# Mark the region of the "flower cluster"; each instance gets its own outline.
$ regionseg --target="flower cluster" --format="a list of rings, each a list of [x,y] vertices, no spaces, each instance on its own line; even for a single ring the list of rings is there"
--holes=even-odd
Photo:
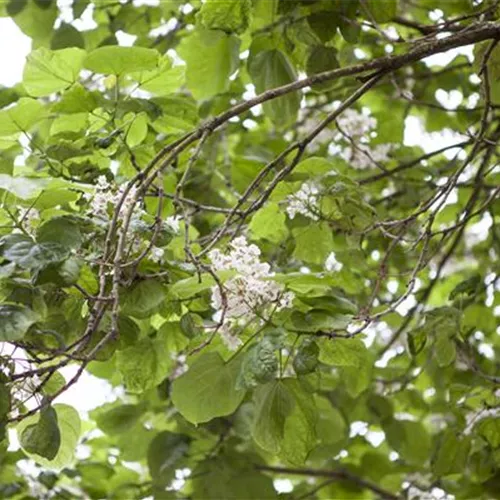
[[[337,119],[339,131],[335,132],[328,128],[323,129],[315,138],[310,147],[310,151],[314,152],[318,150],[321,144],[325,144],[329,146],[328,150],[330,155],[339,155],[354,168],[360,170],[369,168],[378,163],[383,163],[389,160],[388,155],[393,148],[393,144],[379,144],[372,147],[369,144],[377,125],[377,120],[366,111],[360,112],[353,109],[346,109]],[[302,121],[299,131],[302,135],[308,135],[318,126],[319,120],[309,117]]]
[[[181,216],[176,215],[178,216],[170,216],[165,219],[165,226],[167,226],[171,231],[175,233],[179,233],[180,229],[180,226]]]
[[[389,160],[389,153],[393,148],[393,144],[379,144],[371,148],[366,145],[359,145],[356,149],[349,146],[343,149],[340,154],[342,158],[350,164],[350,166],[358,170],[363,170],[372,167],[374,163],[383,163]]]
[[[103,174],[97,178],[97,183],[94,194],[86,194],[85,197],[90,203],[89,213],[98,219],[105,221],[109,219],[108,209],[110,205],[115,207],[123,197],[127,188],[126,184],[119,187],[118,191],[114,189]],[[138,222],[144,213],[143,209],[138,209],[136,205],[136,200],[137,188],[133,185],[128,191],[126,196],[121,205],[119,215],[121,219],[131,210],[133,210],[130,223],[131,226]]]
[[[343,268],[343,264],[337,261],[336,256],[334,252],[331,252],[328,256],[325,262],[325,270],[329,272],[334,271],[339,271]]]
[[[353,109],[346,109],[339,117],[337,121],[339,128],[347,135],[353,139],[358,139],[362,138],[375,129],[377,125],[377,120],[369,115],[368,113],[360,113]]]
[[[308,149],[312,152],[317,152],[322,144],[329,144],[333,139],[332,131],[327,127],[322,129],[310,144]],[[318,120],[314,118],[305,118],[302,122],[298,128],[299,134],[306,136],[312,133],[319,124]]]
[[[221,329],[221,337],[230,349],[236,349],[240,343],[238,338],[231,334],[230,328],[241,319],[247,320],[253,317],[258,309],[263,315],[267,306],[274,305],[277,310],[290,307],[294,298],[294,294],[290,292],[284,292],[283,286],[271,280],[273,274],[270,270],[269,264],[260,261],[260,250],[256,245],[248,243],[245,237],[238,237],[231,242],[231,251],[226,254],[217,249],[210,252],[209,256],[214,270],[219,271],[231,270],[237,272],[236,276],[224,283],[223,290],[217,285],[212,288],[212,306],[217,312],[215,317],[220,319],[224,315],[224,323]]]
[[[454,497],[445,493],[444,491],[438,488],[431,488],[429,491],[423,490],[412,484],[407,491],[407,500],[452,500]]]
[[[293,219],[297,214],[301,214],[309,218],[314,221],[319,221],[319,201],[318,201],[320,186],[312,182],[305,182],[296,193],[287,197],[287,205],[286,210],[290,219]]]

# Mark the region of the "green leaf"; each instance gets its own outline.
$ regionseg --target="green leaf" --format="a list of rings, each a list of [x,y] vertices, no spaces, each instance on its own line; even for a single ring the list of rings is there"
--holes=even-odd
[[[169,290],[169,293],[180,299],[191,297],[209,289],[216,284],[215,279],[208,273],[206,274],[202,274],[200,278],[196,276],[178,281],[171,286]],[[226,272],[221,272],[219,278],[230,277],[231,271]]]
[[[238,38],[233,35],[227,35],[221,31],[197,30],[189,36],[185,38],[179,47],[179,53],[187,65],[186,75],[187,86],[197,100],[210,98],[220,93],[227,91],[230,83],[229,76],[236,71],[239,65],[239,50],[240,42]]]
[[[278,50],[273,49],[260,52],[250,61],[249,72],[258,93],[288,84],[296,80],[297,76],[295,70],[284,53]],[[291,92],[281,97],[265,102],[263,106],[265,114],[272,120],[274,124],[280,127],[285,127],[296,120],[298,111],[300,106],[300,94],[297,92]]]
[[[0,111],[0,136],[6,136],[21,132],[26,132],[30,130],[32,126],[42,119],[46,114],[46,110],[42,103],[31,98],[23,97],[12,107]]]
[[[195,100],[189,96],[170,96],[172,97],[158,99],[158,102],[161,106],[161,116],[152,123],[153,128],[159,132],[167,134],[177,134],[189,131],[197,124],[199,118]]]
[[[308,24],[321,41],[325,43],[331,40],[335,34],[339,25],[339,17],[336,12],[328,11],[320,11],[312,14],[307,17]]]
[[[112,403],[99,408],[92,416],[95,420],[98,427],[104,432],[109,435],[119,434],[126,432],[132,428],[140,418],[144,412],[144,408],[140,405],[124,404],[117,406],[113,403]]]
[[[292,412],[294,408],[295,402],[293,396],[281,380],[277,380],[258,387],[254,392],[255,411],[254,422],[252,430],[252,435],[255,441],[261,448],[274,454],[279,454],[284,436],[285,421]]]
[[[56,455],[51,460],[38,455],[34,455],[26,449],[23,450],[39,464],[50,469],[62,469],[72,463],[80,435],[81,425],[80,418],[77,411],[73,407],[63,404],[56,404],[51,407],[55,412],[60,435],[60,445]],[[39,418],[36,416],[31,416],[22,421],[17,427],[18,435],[22,436],[27,427],[36,423]],[[47,444],[47,448],[51,450],[53,445]],[[53,420],[51,416],[52,423],[49,428],[53,427]]]
[[[326,364],[338,367],[351,367],[360,368],[368,362],[368,351],[362,341],[356,338],[346,339],[333,338],[333,339],[322,338],[317,341],[320,347],[319,360]]]
[[[352,398],[356,398],[370,386],[372,382],[372,364],[368,358],[362,365],[357,367],[353,366],[345,366],[341,368],[341,378],[346,388],[347,392]]]
[[[422,423],[406,420],[391,420],[382,422],[384,432],[385,432],[389,445],[397,451],[401,455],[402,459],[411,464],[418,465],[423,465],[429,457],[431,446],[431,439],[428,433]]]
[[[327,331],[341,329],[345,329],[351,320],[353,315],[339,314],[332,314],[331,312],[318,309],[312,309],[306,313],[302,313],[298,311],[293,311],[291,315],[287,320],[285,324],[288,329],[298,332],[310,332]]]
[[[31,95],[37,97],[43,96],[66,89],[74,83],[78,78],[84,59],[86,55],[85,51],[78,48],[67,48],[55,51],[48,50],[42,47],[32,52],[28,55],[23,75],[23,84],[27,92]]]
[[[329,445],[342,442],[348,437],[348,426],[344,418],[338,409],[334,407],[328,399],[322,396],[315,396],[316,407],[318,408],[318,419],[316,427],[316,433],[321,442]]]
[[[56,244],[68,250],[80,247],[82,243],[83,239],[78,222],[76,220],[65,217],[54,217],[38,228],[37,235],[37,241],[42,244]]]
[[[477,274],[461,282],[450,292],[449,296],[449,300],[453,300],[458,297],[462,296],[471,296],[477,293],[483,287],[481,275]]]
[[[366,6],[370,14],[376,22],[382,23],[391,21],[397,14],[398,0],[366,0]]]
[[[300,178],[301,180],[305,180],[315,176],[320,176],[331,173],[335,173],[335,164],[328,159],[316,156],[312,156],[298,163],[298,165],[294,168],[293,173],[293,178]]]
[[[140,393],[157,385],[167,376],[172,364],[172,361],[162,338],[153,340],[148,337],[141,340],[131,346],[116,353],[116,358],[117,366],[123,377],[124,383],[128,391],[135,393]]]
[[[202,6],[197,18],[201,25],[208,29],[217,29],[229,33],[241,33],[247,29],[251,15],[252,5],[251,0],[207,0]]]
[[[427,337],[428,333],[426,329],[422,327],[420,327],[408,333],[408,338],[407,336],[409,350],[412,356],[416,356],[422,351],[425,346],[427,341]]]
[[[287,379],[284,382],[295,401],[295,406],[290,416],[286,420],[284,430],[284,437],[281,449],[281,455],[283,459],[292,464],[296,465],[300,465],[304,463],[312,449],[315,447],[317,438],[316,429],[318,415],[316,406],[312,394],[304,389],[304,388],[297,379]]]
[[[73,47],[77,47],[83,49],[85,46],[85,42],[81,32],[74,27],[70,24],[62,22],[61,25],[54,33],[51,40],[50,46],[53,50]]]
[[[50,130],[50,135],[67,134],[72,132],[77,133],[82,131],[86,128],[89,116],[87,112],[83,112],[81,113],[73,113],[57,117],[52,123]]]
[[[146,113],[142,112],[135,116],[132,122],[128,128],[126,134],[125,140],[127,144],[130,148],[134,148],[143,142],[147,135],[148,129],[148,118]]]
[[[293,360],[293,368],[298,375],[302,375],[310,373],[314,371],[318,364],[319,348],[316,342],[306,338],[302,342]]]
[[[333,243],[332,232],[326,223],[312,224],[306,227],[298,227],[291,230],[295,240],[295,244],[294,257],[307,263],[323,265],[326,259],[331,252],[333,247]]]
[[[236,379],[239,369],[239,363],[225,363],[218,353],[212,352],[201,355],[190,367],[187,372],[176,379],[172,385],[172,402],[185,419],[195,424],[207,422],[217,417],[228,415],[234,412],[243,399],[246,391],[236,389]]]
[[[164,286],[158,281],[154,280],[145,280],[141,281],[131,288],[126,290],[121,296],[121,308],[124,314],[139,318],[145,318],[156,312],[167,296]]]
[[[284,459],[294,464],[303,463],[316,441],[316,434],[315,430],[317,418],[317,411],[311,394],[305,391],[298,381],[294,379],[286,379],[272,382],[257,388],[254,393],[255,408],[254,423],[252,431],[252,435],[256,443],[265,450],[274,454],[281,454]]]
[[[38,315],[30,309],[22,305],[14,304],[8,304],[4,303],[0,305],[0,341],[17,341],[23,338],[23,337],[33,323],[34,324],[39,319]]]
[[[487,62],[488,72],[487,71],[490,91],[490,99],[492,104],[500,104],[500,88],[499,84],[500,80],[500,49],[497,45],[492,49]],[[484,41],[484,42],[476,44],[474,48],[474,68],[477,73],[480,71],[486,54],[490,49],[490,41]],[[481,76],[484,78],[484,71]]]
[[[311,51],[306,64],[306,70],[308,75],[310,76],[335,69],[339,67],[339,63],[337,59],[337,50],[332,47],[320,46],[316,46]],[[331,81],[312,85],[313,89],[320,92],[328,90],[334,87],[338,84],[333,80]]]
[[[71,113],[90,112],[98,106],[98,94],[94,91],[90,91],[84,87],[80,83],[76,83],[63,93],[62,94],[59,101],[55,102],[52,109],[57,112],[64,113]]]
[[[236,383],[237,389],[245,389],[257,386],[260,383],[264,383],[273,379],[278,369],[278,361],[276,355],[276,347],[272,341],[266,336],[262,341],[248,349],[244,356],[244,359]]]
[[[19,266],[28,269],[40,269],[53,262],[59,262],[67,257],[67,250],[57,243],[48,242],[39,244],[35,243],[31,238],[24,235],[12,234],[2,239],[3,248],[1,248],[3,256],[8,260],[14,262]]]
[[[358,42],[359,36],[361,32],[361,28],[359,24],[354,20],[344,17],[339,18],[339,29],[345,41],[351,44],[354,44]]]
[[[25,427],[20,434],[20,443],[22,448],[28,453],[40,456],[52,461],[56,457],[61,445],[61,435],[58,424],[58,420],[56,412],[50,405],[40,412],[39,419],[36,424],[31,424]]]
[[[107,74],[112,74],[120,76],[129,73],[135,73],[141,71],[148,71],[153,70],[158,66],[159,54],[156,50],[139,47],[106,46],[97,48],[88,54],[84,61],[84,67],[96,73]]]
[[[253,216],[249,225],[249,229],[253,238],[257,240],[264,239],[274,243],[278,243],[286,239],[288,232],[286,224],[286,216],[276,203],[270,203],[261,209]]]
[[[172,61],[169,56],[165,56],[159,60],[158,68],[149,71],[145,71],[138,73],[132,73],[131,78],[138,82],[140,88],[155,95],[162,96],[177,92],[184,82],[185,76],[185,68],[182,66],[173,66]]]
[[[66,385],[66,381],[64,377],[61,373],[56,371],[52,375],[48,380],[43,386],[42,390],[45,395],[52,395],[58,393]]]
[[[10,392],[7,386],[0,379],[0,422],[2,422],[7,416],[11,409],[11,397]]]
[[[444,367],[448,366],[454,362],[456,357],[456,348],[454,340],[447,337],[441,334],[436,340],[434,344],[434,356],[436,360],[439,367]]]
[[[51,283],[61,287],[67,287],[76,283],[79,278],[82,265],[81,261],[75,258],[69,258],[60,263],[51,263],[43,267],[37,274],[35,278],[35,283],[39,285]]]
[[[150,474],[155,484],[159,485],[166,486],[175,478],[175,471],[179,463],[188,454],[190,439],[186,436],[181,434],[177,434],[167,431],[163,431],[155,436],[149,446],[147,454],[147,461]]]
[[[441,437],[437,445],[435,455],[432,461],[432,470],[435,477],[439,478],[445,475],[456,472],[460,473],[465,465],[471,441],[467,438],[462,438],[452,430],[448,428]]]
[[[13,177],[9,175],[0,173],[0,189],[3,189],[22,199],[26,200],[32,198],[42,191],[42,189],[49,183],[48,179],[40,178],[17,177]]]
[[[11,4],[14,8],[11,15],[15,22],[24,34],[32,38],[36,45],[43,44],[47,44],[53,31],[53,27],[58,15],[58,9],[55,2],[30,0],[12,0]]]
[[[496,450],[500,445],[500,418],[484,418],[477,425],[477,431],[480,436],[484,437],[489,444]]]
[[[208,500],[238,500],[248,499],[269,500],[278,498],[270,476],[257,471],[254,464],[258,461],[258,457],[246,454],[232,453],[226,456],[222,455],[199,462],[192,475],[193,493],[193,498]]]
[[[181,331],[184,335],[190,339],[204,332],[203,325],[203,319],[199,316],[195,314],[191,313],[187,313],[182,316],[178,325]]]

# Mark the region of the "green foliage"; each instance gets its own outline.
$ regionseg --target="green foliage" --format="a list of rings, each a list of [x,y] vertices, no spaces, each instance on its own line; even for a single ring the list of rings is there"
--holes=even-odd
[[[240,42],[234,35],[229,35],[217,30],[197,30],[184,40],[179,48],[180,55],[186,62],[186,84],[196,99],[206,99],[229,90],[229,76],[238,68],[238,57]]]
[[[212,29],[218,29],[227,32],[231,32],[240,33],[245,31],[248,26],[252,8],[250,0],[209,0],[203,4],[198,16],[198,20],[205,28]]]
[[[77,79],[82,66],[85,55],[85,51],[77,48],[69,48],[56,51],[51,51],[42,47],[32,52],[28,57],[24,68],[23,81],[23,86],[30,95],[37,97],[46,95],[66,89],[74,83]]]
[[[500,11],[495,1],[311,0],[208,0],[144,2],[9,0],[0,9],[32,42],[19,84],[0,88],[0,498],[115,499],[389,499],[444,498],[488,500],[499,498],[500,485],[499,186]]]
[[[296,79],[296,74],[294,69],[284,53],[273,48],[272,50],[264,50],[255,55],[250,62],[249,71],[257,92],[261,93],[266,90],[285,85],[292,82]],[[300,104],[300,97],[298,93],[291,93],[287,95],[265,103],[263,107],[266,115],[278,126],[282,127],[290,124],[296,120],[298,111]]]
[[[38,317],[36,313],[23,305],[5,303],[0,305],[0,339],[3,341],[13,341],[20,340],[28,330],[30,326],[38,320]]]
[[[17,426],[17,430],[23,450],[40,465],[56,469],[61,469],[73,462],[75,454],[75,449],[80,437],[81,429],[80,417],[75,409],[65,404],[56,404],[42,411],[40,415],[26,418]]]
[[[158,65],[158,54],[156,51],[139,47],[129,47],[107,46],[98,48],[88,54],[83,63],[85,68],[97,73],[108,74],[113,74],[119,76],[129,73],[152,70]]]
[[[41,456],[49,460],[53,460],[56,456],[61,445],[61,434],[59,429],[57,415],[55,411],[51,406],[41,411],[38,422],[27,426],[20,433],[20,442],[22,447],[29,453]]]
[[[179,465],[182,459],[187,453],[189,449],[189,439],[186,435],[175,434],[167,431],[163,431],[156,436],[149,445],[147,456],[147,460],[149,471],[154,481],[158,485],[167,486],[175,476],[175,467]]]
[[[225,363],[218,353],[207,353],[200,356],[193,364],[186,373],[177,378],[172,385],[172,401],[176,409],[190,422],[196,424],[209,421],[216,417],[228,415],[234,412],[245,396],[245,390],[236,388],[236,378],[240,365],[236,362]]]

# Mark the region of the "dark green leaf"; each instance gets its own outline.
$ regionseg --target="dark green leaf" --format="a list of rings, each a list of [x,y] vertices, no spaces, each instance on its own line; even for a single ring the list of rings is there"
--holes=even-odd
[[[52,461],[56,456],[61,445],[61,433],[58,425],[58,421],[56,411],[50,406],[41,411],[37,424],[31,424],[24,428],[20,436],[20,442],[22,447],[28,452],[45,458]]]
[[[285,54],[278,50],[266,50],[257,54],[252,60],[249,67],[249,72],[258,93],[288,84],[296,80],[297,76],[295,70],[288,59]],[[274,99],[264,104],[264,110],[267,116],[278,126],[283,127],[295,121],[297,116],[300,104],[300,95],[296,92],[292,92],[284,96]]]

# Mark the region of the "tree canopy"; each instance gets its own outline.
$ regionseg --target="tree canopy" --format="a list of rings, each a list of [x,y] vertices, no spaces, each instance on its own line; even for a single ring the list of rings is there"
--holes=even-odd
[[[0,5],[0,16],[8,17],[33,41],[20,83],[0,91],[0,498],[257,500],[268,499],[500,499],[500,221],[499,142],[500,134],[500,4],[499,0],[164,0],[157,2],[91,0],[10,0]],[[86,373],[107,381],[123,395],[84,416],[57,399]]]

